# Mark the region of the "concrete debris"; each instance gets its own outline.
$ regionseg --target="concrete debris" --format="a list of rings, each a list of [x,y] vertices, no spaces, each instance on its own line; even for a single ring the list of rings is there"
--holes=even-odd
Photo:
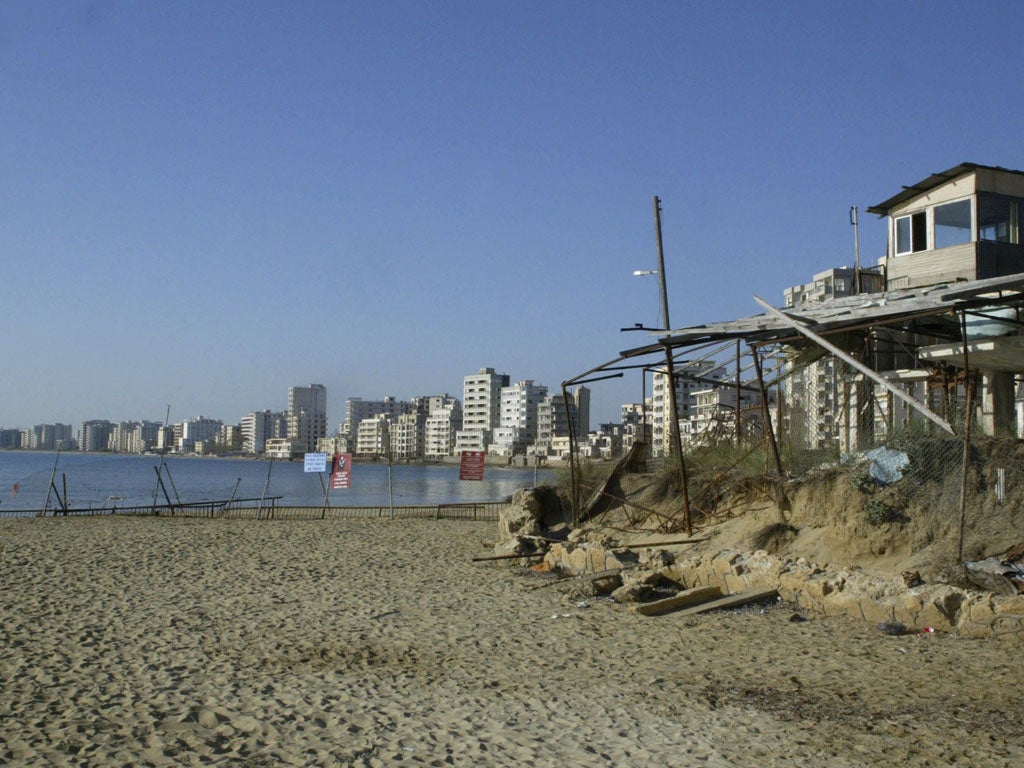
[[[654,598],[671,597],[674,592],[714,586],[728,596],[777,592],[781,599],[796,606],[803,613],[826,615],[846,615],[876,624],[900,624],[910,632],[921,632],[927,628],[968,637],[1016,636],[1024,640],[1024,595],[973,591],[945,584],[924,583],[918,573],[886,574],[855,568],[835,568],[804,560],[783,560],[762,550],[750,554],[727,550],[711,555],[683,557],[666,551],[653,557],[645,551],[638,553],[623,549],[606,549],[593,542],[551,544],[544,561],[556,573],[586,577],[608,569],[619,570],[622,585],[610,592],[614,602],[642,605]],[[598,592],[590,579],[585,582],[593,594]],[[1009,567],[1000,563],[1001,573]]]

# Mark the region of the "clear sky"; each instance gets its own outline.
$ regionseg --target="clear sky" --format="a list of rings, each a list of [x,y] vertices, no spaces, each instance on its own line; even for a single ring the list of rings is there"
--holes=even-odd
[[[632,2],[96,2],[8,0],[0,5],[0,427],[93,419],[164,419],[205,415],[233,423],[252,410],[284,410],[289,385],[325,384],[331,429],[343,418],[345,399],[461,392],[463,377],[485,366],[558,389],[561,382],[650,339],[621,327],[658,324],[658,280],[631,273],[657,265],[652,198],[660,196],[672,322],[675,327],[757,314],[754,293],[781,305],[783,290],[826,268],[854,263],[849,207],[875,204],[928,175],[965,161],[1024,169],[1024,100],[1020,96],[1024,2]],[[593,385],[593,421],[617,420],[619,404],[641,398],[640,376]],[[884,225],[874,215],[861,214],[861,262],[873,264],[884,250]]]

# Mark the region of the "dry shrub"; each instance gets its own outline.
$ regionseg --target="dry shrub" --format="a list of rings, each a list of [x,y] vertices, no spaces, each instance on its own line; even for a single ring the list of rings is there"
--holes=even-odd
[[[751,536],[750,547],[753,551],[763,550],[771,554],[775,554],[785,549],[787,545],[794,540],[799,530],[786,522],[777,522],[764,527]]]

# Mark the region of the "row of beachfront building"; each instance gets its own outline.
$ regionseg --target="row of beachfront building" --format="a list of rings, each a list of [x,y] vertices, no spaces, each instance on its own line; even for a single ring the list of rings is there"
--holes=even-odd
[[[642,438],[656,457],[670,453],[672,413],[667,374],[654,365],[649,372],[651,388],[637,403],[623,404],[619,423],[590,424],[590,391],[584,386],[556,393],[530,379],[512,382],[509,375],[486,367],[464,378],[461,398],[442,393],[407,400],[348,398],[345,419],[333,435],[327,432],[326,391],[322,384],[290,388],[287,410],[249,412],[237,426],[202,417],[167,426],[151,422],[85,422],[76,432],[68,425],[39,425],[27,430],[0,429],[0,448],[53,449],[59,444],[85,451],[238,452],[289,458],[309,451],[348,452],[364,456],[390,456],[399,460],[438,459],[472,449],[500,456],[565,457],[573,433],[581,456],[615,458]],[[887,222],[887,251],[871,268],[834,267],[784,291],[784,308],[792,312],[865,294],[864,301],[901,301],[901,291],[1024,273],[1024,172],[966,162],[910,185],[884,202],[867,209]],[[831,355],[809,360],[786,356],[776,361],[777,387],[754,387],[737,358],[723,366],[712,358],[675,366],[676,417],[684,446],[764,431],[766,415],[775,431],[782,431],[805,447],[853,449],[867,431],[878,435],[912,418],[912,412],[876,388],[865,387]],[[1024,402],[1020,380],[1024,365],[1021,309],[1004,308],[981,314],[978,329],[968,337],[991,337],[994,351],[972,350],[981,371],[978,423],[986,433],[1019,435],[1024,421]],[[944,339],[890,330],[885,339],[875,338],[864,359],[922,403],[934,396],[937,370],[957,364],[963,345],[943,346]]]

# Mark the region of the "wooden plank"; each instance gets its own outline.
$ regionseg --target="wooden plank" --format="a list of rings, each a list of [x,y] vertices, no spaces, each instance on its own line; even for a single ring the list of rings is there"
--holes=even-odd
[[[751,603],[777,597],[777,590],[773,588],[759,588],[731,595],[677,611],[677,615],[684,615],[695,614],[718,609],[739,607]]]
[[[497,560],[520,559],[533,559],[545,557],[545,553],[534,553],[530,554],[507,554],[499,555],[477,556],[471,558],[471,562],[493,561]]]
[[[611,547],[612,550],[622,549],[654,548],[679,545],[708,541],[710,537],[703,537],[701,538],[688,538],[660,541],[642,542],[638,543],[622,544]]]
[[[700,604],[722,596],[721,588],[717,586],[711,586],[687,589],[669,598],[640,604],[634,607],[635,611],[643,615],[657,615],[684,607]]]

